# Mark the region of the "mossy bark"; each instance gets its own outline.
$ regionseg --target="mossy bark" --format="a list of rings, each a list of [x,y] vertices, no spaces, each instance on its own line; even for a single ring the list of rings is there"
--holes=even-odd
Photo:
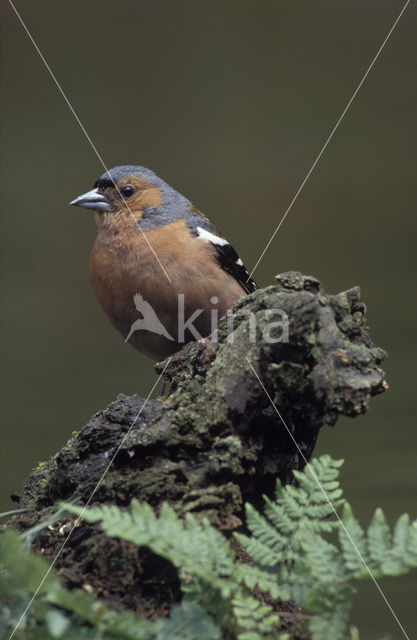
[[[315,278],[294,272],[278,275],[276,284],[248,295],[234,306],[233,341],[226,318],[220,322],[218,334],[188,345],[173,357],[163,375],[172,387],[166,399],[145,401],[138,394],[130,397],[121,395],[107,408],[97,413],[69,443],[41,468],[33,471],[20,496],[20,506],[36,507],[36,515],[19,516],[20,526],[26,527],[49,514],[58,501],[78,501],[84,504],[95,490],[92,502],[107,502],[123,506],[135,497],[157,507],[165,500],[180,514],[191,512],[207,518],[224,532],[244,528],[244,503],[249,502],[261,509],[263,494],[271,495],[277,477],[287,483],[293,469],[301,469],[312,454],[320,427],[335,423],[339,415],[355,416],[366,411],[371,397],[385,389],[384,373],[379,367],[385,353],[371,343],[365,320],[365,306],[360,301],[358,287],[336,295],[329,295]],[[144,591],[146,556],[125,543],[105,539],[97,530],[82,524],[73,534],[57,562],[66,578],[74,584],[88,584],[97,594],[118,600],[123,606],[146,611],[158,611],[180,598],[174,571],[161,570],[165,577],[171,575],[164,590]],[[61,522],[38,537],[34,547],[52,557],[63,541],[69,527]],[[289,341],[273,341],[282,335],[281,327],[270,328],[277,309],[286,313],[289,321]],[[118,572],[117,587],[114,578],[114,565],[123,568],[125,564],[129,569]],[[109,462],[127,433],[113,463],[102,478]],[[159,363],[156,370],[161,371],[166,363]],[[148,573],[149,585],[156,579]]]

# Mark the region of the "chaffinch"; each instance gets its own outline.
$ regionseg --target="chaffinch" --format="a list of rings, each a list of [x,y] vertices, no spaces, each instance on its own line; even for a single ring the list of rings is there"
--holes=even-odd
[[[160,360],[177,351],[187,342],[206,336],[216,328],[216,321],[241,297],[255,290],[256,286],[234,249],[219,233],[211,222],[184,197],[150,170],[139,166],[119,166],[104,173],[95,184],[92,190],[74,199],[70,204],[94,210],[98,233],[90,255],[90,274],[93,288],[103,309],[114,326],[132,346],[153,359]]]

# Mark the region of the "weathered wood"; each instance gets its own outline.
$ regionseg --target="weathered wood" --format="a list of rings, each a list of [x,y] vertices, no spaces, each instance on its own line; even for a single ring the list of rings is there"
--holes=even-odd
[[[384,373],[379,367],[385,353],[372,345],[365,322],[365,306],[360,301],[358,287],[336,295],[328,295],[316,278],[289,271],[277,277],[277,283],[248,295],[235,305],[233,343],[225,319],[220,324],[217,340],[209,337],[198,343],[191,343],[173,357],[164,374],[171,385],[170,395],[162,401],[150,400],[137,418],[145,400],[139,396],[120,396],[108,408],[97,413],[79,433],[42,468],[34,471],[26,483],[20,499],[21,506],[36,506],[37,516],[20,516],[20,526],[27,526],[50,511],[56,501],[87,501],[121,440],[136,419],[135,423],[92,500],[126,506],[134,496],[156,507],[166,500],[181,514],[189,511],[208,518],[225,532],[244,527],[243,504],[248,501],[261,509],[263,494],[272,494],[277,476],[286,483],[291,476],[291,470],[304,467],[304,460],[257,378],[254,369],[306,458],[311,457],[321,425],[335,423],[339,415],[355,416],[366,411],[371,397],[385,389]],[[107,564],[115,554],[119,559],[134,552],[126,543],[106,540],[94,529],[83,525],[67,546],[58,563],[72,582],[96,585],[97,590],[129,606],[134,592],[135,608],[159,607],[146,601],[127,572],[125,581],[122,577],[115,597]],[[284,311],[289,318],[289,341],[270,343],[266,333],[277,309]],[[43,533],[36,545],[50,555],[62,544],[62,538],[55,529]],[[256,322],[255,340],[251,341],[249,311]],[[283,331],[277,326],[269,334],[278,338]],[[136,571],[144,564],[138,561]]]

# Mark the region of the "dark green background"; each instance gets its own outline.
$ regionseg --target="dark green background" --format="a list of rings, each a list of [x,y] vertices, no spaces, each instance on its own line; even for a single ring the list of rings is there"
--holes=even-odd
[[[253,266],[404,3],[395,1],[227,1],[165,0],[65,2],[16,0],[16,6],[108,167],[131,163],[149,166],[206,212],[237,248],[249,269]],[[103,169],[7,2],[3,4],[3,145],[2,149],[3,249],[3,312],[2,335],[3,387],[2,508],[10,508],[9,494],[19,489],[33,465],[51,455],[95,412],[122,392],[147,394],[155,379],[152,362],[125,345],[101,311],[88,282],[88,254],[96,232],[91,212],[67,207],[68,201],[90,188]],[[254,276],[261,286],[271,284],[276,272],[294,269],[320,277],[328,291],[336,292],[360,283],[375,343],[389,352],[386,368],[391,391],[373,400],[370,413],[354,421],[340,420],[335,429],[324,428],[317,449],[346,459],[342,476],[347,496],[362,520],[367,523],[376,505],[383,506],[392,522],[405,510],[415,516],[417,430],[413,422],[416,308],[412,275],[414,252],[413,124],[416,105],[413,73],[415,4],[409,7]],[[372,582],[361,588],[353,616],[364,638],[379,638],[385,630],[394,639],[403,637]],[[416,576],[381,581],[381,587],[410,635],[415,631]]]

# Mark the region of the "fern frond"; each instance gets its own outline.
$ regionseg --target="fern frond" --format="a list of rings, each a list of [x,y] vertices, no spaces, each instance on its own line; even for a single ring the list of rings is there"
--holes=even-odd
[[[1,532],[0,539],[0,593],[2,597],[19,599],[26,594],[36,590],[45,576],[48,566],[44,559],[38,556],[25,553],[25,546],[22,540],[15,531],[9,529]],[[54,575],[50,574],[42,583],[39,593],[41,595],[57,587],[59,583],[57,579]],[[17,557],[20,561],[16,562]]]
[[[250,537],[236,533],[235,537],[244,549],[247,554],[254,560],[257,566],[267,569],[275,564],[277,557],[281,557],[281,554],[274,553],[268,545],[259,540],[254,536]]]
[[[410,567],[417,567],[417,520],[410,524],[409,514],[403,514],[398,520],[394,528],[392,539],[392,547],[383,559],[381,557],[380,572],[384,575],[399,575],[406,572]]]
[[[233,571],[234,555],[223,535],[206,521],[199,521],[188,513],[183,521],[178,517],[173,509],[164,502],[158,516],[148,504],[133,499],[129,511],[122,511],[117,507],[104,506],[91,508],[82,515],[89,523],[98,522],[108,536],[120,538],[134,543],[138,546],[146,546],[155,553],[167,559],[183,572],[201,577],[230,576]],[[69,511],[78,515],[83,511],[78,507],[64,505]]]
[[[283,549],[288,546],[288,537],[281,534],[274,525],[268,521],[268,519],[255,510],[251,505],[246,504],[246,523],[252,534],[251,538],[244,536],[237,536],[242,545],[247,549],[253,542],[257,543],[251,547],[256,555],[257,561],[267,566],[276,561],[277,555],[281,553]],[[248,551],[249,555],[252,555],[252,551]]]
[[[340,583],[344,582],[345,576],[344,564],[337,547],[330,543],[320,536],[314,536],[306,535],[302,542],[303,553],[305,554],[305,560],[311,573],[313,584],[319,585],[323,584],[327,586],[329,592],[337,590]]]
[[[203,607],[196,603],[188,601],[184,601],[179,605],[173,608],[168,619],[164,618],[158,619],[154,626],[155,636],[155,640],[220,640],[221,635],[219,629]]]
[[[272,571],[260,571],[259,569],[248,564],[237,564],[235,570],[234,579],[238,583],[246,586],[252,592],[257,586],[263,593],[269,593],[274,600],[279,599],[284,601],[290,599],[290,592],[282,586],[278,584],[275,573]]]
[[[338,525],[334,520],[323,520],[333,514],[336,508],[343,504],[342,493],[338,479],[339,470],[344,460],[333,460],[327,455],[320,458],[314,459],[303,472],[295,470],[294,473],[298,486],[288,486],[282,487],[281,482],[277,480],[276,493],[276,501],[265,499],[265,514],[274,526],[284,535],[293,537],[299,526],[310,529],[314,533],[330,531]]]
[[[148,504],[132,500],[130,509],[122,512],[119,508],[102,506],[89,510],[86,517],[89,522],[98,522],[107,535],[124,539],[134,543],[138,546],[145,546],[156,554],[168,560],[177,568],[183,593],[188,599],[198,603],[215,616],[216,621],[222,624],[230,614],[229,598],[235,586],[232,579],[235,563],[235,555],[225,537],[205,520],[199,521],[189,513],[182,520],[168,504],[163,504],[158,516]],[[82,511],[76,507],[68,507],[73,514]]]
[[[262,594],[269,594],[273,600],[293,600],[310,614],[308,623],[313,640],[341,640],[348,635],[348,620],[356,579],[370,578],[364,562],[375,577],[402,573],[417,565],[417,524],[406,515],[399,517],[392,534],[382,511],[377,509],[365,534],[343,497],[338,478],[342,461],[334,461],[327,455],[315,460],[303,471],[294,471],[297,486],[277,484],[275,501],[267,498],[263,515],[246,504],[246,522],[250,535],[234,534],[252,560],[251,564],[239,562],[226,537],[206,521],[200,521],[188,513],[182,520],[167,503],[156,514],[149,505],[133,500],[129,509],[103,505],[86,510],[65,504],[66,511],[80,515],[88,522],[98,523],[108,536],[120,538],[148,549],[172,563],[177,568],[183,594],[183,603],[172,609],[170,617],[151,622],[132,612],[117,612],[82,591],[66,592],[52,575],[35,606],[37,625],[22,623],[24,636],[30,640],[57,638],[64,640],[92,640],[98,637],[108,640],[218,640],[226,636],[241,640],[288,640],[287,634],[280,633],[278,615],[260,599]],[[42,559],[24,556],[23,562],[3,562],[0,568],[0,593],[13,594],[5,621],[8,626],[13,623],[34,585],[28,574],[32,572],[37,585]],[[23,550],[13,537],[7,538],[7,532],[0,537],[0,554],[10,558],[7,545],[19,556]],[[338,533],[338,546],[326,540],[326,534],[336,529]],[[343,508],[342,521],[332,516],[341,504]],[[358,633],[352,629],[350,640],[358,640]]]
[[[377,510],[366,535],[355,517],[349,504],[343,499],[338,477],[343,460],[334,461],[327,455],[315,460],[303,471],[294,471],[298,486],[284,486],[277,481],[275,501],[265,498],[265,511],[263,517],[251,507],[246,508],[247,523],[251,536],[235,535],[255,563],[245,584],[254,585],[256,572],[265,576],[269,569],[269,577],[264,579],[265,590],[274,591],[270,584],[273,574],[280,591],[289,594],[296,602],[314,615],[310,627],[314,640],[339,640],[345,636],[352,597],[355,591],[352,580],[369,578],[369,569],[376,578],[382,575],[395,575],[417,565],[417,523],[410,524],[408,516],[401,516],[395,527],[392,542],[391,535],[382,511]],[[334,529],[338,529],[341,554],[338,547],[326,541],[324,535]],[[329,518],[340,505],[344,505],[342,520]],[[262,585],[262,578],[258,578],[258,584]]]
[[[70,591],[60,588],[47,595],[46,599],[49,603],[59,607],[62,610],[70,612],[82,623],[87,623],[95,628],[101,628],[106,631],[106,637],[115,638],[122,640],[151,640],[155,637],[154,624],[132,612],[126,611],[117,612],[110,609],[102,602],[98,600],[92,595],[88,594],[81,590],[72,590]]]
[[[237,630],[237,640],[279,640],[276,631],[279,622],[279,615],[273,614],[272,609],[269,605],[263,605],[251,595],[237,594],[233,600],[232,605],[232,609],[236,620]]]
[[[312,636],[312,640],[342,640],[345,636],[351,608],[351,601],[349,599],[339,601],[337,607],[333,605],[329,610],[314,617],[309,626]]]
[[[377,564],[381,564],[387,556],[391,546],[391,534],[382,509],[378,508],[375,512],[371,522],[368,528],[367,534],[370,556],[371,560]]]
[[[358,577],[367,577],[368,573],[364,564],[369,562],[367,547],[364,531],[357,520],[354,516],[351,507],[349,503],[345,503],[342,516],[342,522],[344,526],[339,528],[339,539],[346,568],[351,571]]]

